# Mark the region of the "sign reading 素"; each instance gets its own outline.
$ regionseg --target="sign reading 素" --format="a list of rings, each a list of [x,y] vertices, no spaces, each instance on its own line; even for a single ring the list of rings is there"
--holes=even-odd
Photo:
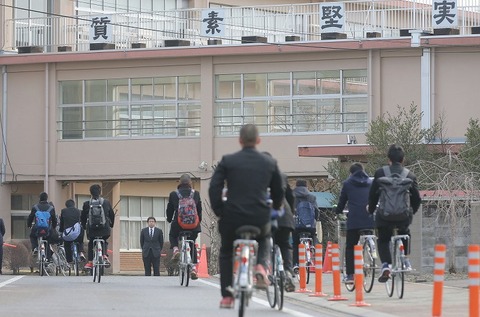
[[[209,9],[207,10],[202,10],[201,31],[201,36],[214,37],[224,37],[225,29],[224,24],[225,14],[225,10],[221,9]]]

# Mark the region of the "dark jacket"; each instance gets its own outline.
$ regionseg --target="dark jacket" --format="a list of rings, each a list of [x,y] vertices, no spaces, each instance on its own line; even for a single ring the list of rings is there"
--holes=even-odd
[[[319,221],[319,213],[318,205],[316,201],[316,197],[312,194],[310,192],[306,186],[296,186],[293,191],[293,192],[295,199],[295,207],[301,201],[308,201],[314,205],[315,209],[315,219]]]
[[[348,207],[347,230],[358,229],[374,229],[374,224],[373,217],[367,213],[366,208],[368,201],[368,196],[372,182],[367,174],[363,171],[357,171],[344,181],[338,203],[334,213],[342,214],[345,207],[348,201]]]
[[[84,202],[82,209],[81,218],[81,223],[83,230],[87,230],[87,234],[89,239],[97,237],[103,237],[110,236],[111,228],[113,228],[115,219],[115,214],[112,207],[110,202],[105,198],[102,205],[105,213],[106,220],[106,224],[104,228],[94,230],[88,227],[88,219],[90,207],[90,200]]]
[[[2,218],[0,218],[0,246],[2,246],[4,242],[4,239],[3,238],[5,234],[6,233],[5,228],[4,222]],[[1,266],[1,262],[0,264]],[[1,272],[1,268],[0,270]]]
[[[76,225],[74,224],[80,222],[81,211],[78,208],[74,207],[69,207],[61,210],[59,231],[62,232],[66,229]]]
[[[166,212],[167,216],[167,222],[172,223],[172,225],[178,225],[177,214],[178,207],[179,203],[179,199],[177,191],[172,191],[169,196]],[[198,226],[191,231],[201,232],[202,210],[202,204],[200,194],[197,190],[196,192],[195,190],[193,198],[196,204],[197,213],[199,218],[199,222]],[[192,188],[186,184],[181,184],[176,187],[182,197],[188,197],[191,193]]]
[[[41,201],[35,205],[32,206],[31,212],[28,217],[27,220],[27,227],[31,229],[35,221],[35,214],[37,210],[34,206],[38,206],[38,209],[42,211],[46,211],[51,207],[53,207],[50,212],[50,217],[52,228],[56,228],[56,227],[58,223],[54,206],[51,202],[43,201]]]
[[[278,226],[281,227],[289,228],[293,230],[295,229],[295,224],[293,215],[293,211],[295,207],[295,198],[293,194],[293,191],[288,183],[288,179],[286,174],[282,173],[282,185],[285,192],[285,197],[283,202],[283,206],[285,209],[285,214],[281,217],[278,218]]]
[[[379,189],[378,178],[385,176],[383,167],[376,170],[373,182],[369,192],[368,210],[370,213],[374,213],[379,199],[380,193]],[[419,209],[421,203],[421,199],[416,178],[416,176],[410,171],[407,177],[413,180],[412,184],[410,188],[410,204],[414,215]],[[395,173],[401,174],[403,167],[400,163],[392,163],[390,166],[390,170],[392,174]],[[381,219],[378,214],[375,219],[376,225],[378,227],[385,226],[391,224],[391,223]],[[411,223],[413,214],[409,219],[398,223],[398,225],[407,226]]]
[[[272,207],[278,210],[282,204],[284,196],[284,191],[282,187],[282,180],[276,161],[272,158],[261,153],[252,147],[247,147],[235,153],[223,156],[216,169],[211,180],[209,190],[209,195],[211,206],[214,212],[220,219],[220,223],[233,223],[239,225],[247,224],[251,225],[262,226],[270,222],[271,215],[270,208],[267,204],[267,188],[270,187],[270,194],[273,202]],[[225,185],[228,185],[227,200],[222,201],[222,192]]]
[[[140,243],[142,250],[142,256],[146,258],[149,254],[150,248],[152,251],[153,257],[157,258],[161,256],[161,251],[163,247],[164,241],[163,232],[160,228],[154,227],[154,233],[152,238],[149,233],[150,228],[146,227],[141,230],[140,239]]]

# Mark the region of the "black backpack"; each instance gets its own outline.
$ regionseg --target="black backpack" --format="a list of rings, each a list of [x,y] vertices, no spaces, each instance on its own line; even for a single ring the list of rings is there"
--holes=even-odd
[[[400,174],[396,173],[391,173],[389,166],[384,166],[383,169],[385,176],[378,178],[380,190],[379,205],[378,203],[377,212],[381,219],[388,221],[395,222],[403,221],[409,218],[411,214],[410,198],[410,194],[409,190],[413,182],[410,178],[407,178],[409,170],[405,168],[403,170]]]

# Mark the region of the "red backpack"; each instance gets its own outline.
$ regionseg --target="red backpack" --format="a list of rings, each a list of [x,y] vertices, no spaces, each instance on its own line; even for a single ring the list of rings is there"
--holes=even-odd
[[[188,197],[183,197],[178,190],[176,192],[179,199],[177,214],[177,220],[179,225],[182,229],[189,230],[195,229],[199,223],[199,218],[196,206],[195,200],[193,199],[195,190],[193,189]]]

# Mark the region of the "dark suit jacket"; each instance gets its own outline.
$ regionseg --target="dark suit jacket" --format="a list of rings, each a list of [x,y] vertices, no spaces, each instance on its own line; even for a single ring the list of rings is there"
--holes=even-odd
[[[2,218],[0,218],[0,246],[3,245],[4,241],[3,237],[5,234],[5,227],[4,222]],[[0,269],[1,271],[1,267]]]
[[[275,159],[261,153],[254,148],[244,148],[233,154],[223,156],[216,169],[211,180],[209,190],[209,194],[211,206],[216,215],[220,217],[220,221],[225,223],[246,224],[262,226],[266,224],[270,221],[270,209],[267,203],[267,189],[269,186],[274,209],[279,209],[282,204],[284,197],[284,191],[282,185],[282,178]],[[225,184],[228,188],[227,197],[227,201],[222,201],[222,191]]]
[[[150,236],[149,227],[141,229],[140,239],[140,243],[142,250],[142,256],[147,257],[151,248],[152,253],[155,258],[160,257],[164,242],[163,231],[155,226],[154,230],[154,234],[152,239]]]

